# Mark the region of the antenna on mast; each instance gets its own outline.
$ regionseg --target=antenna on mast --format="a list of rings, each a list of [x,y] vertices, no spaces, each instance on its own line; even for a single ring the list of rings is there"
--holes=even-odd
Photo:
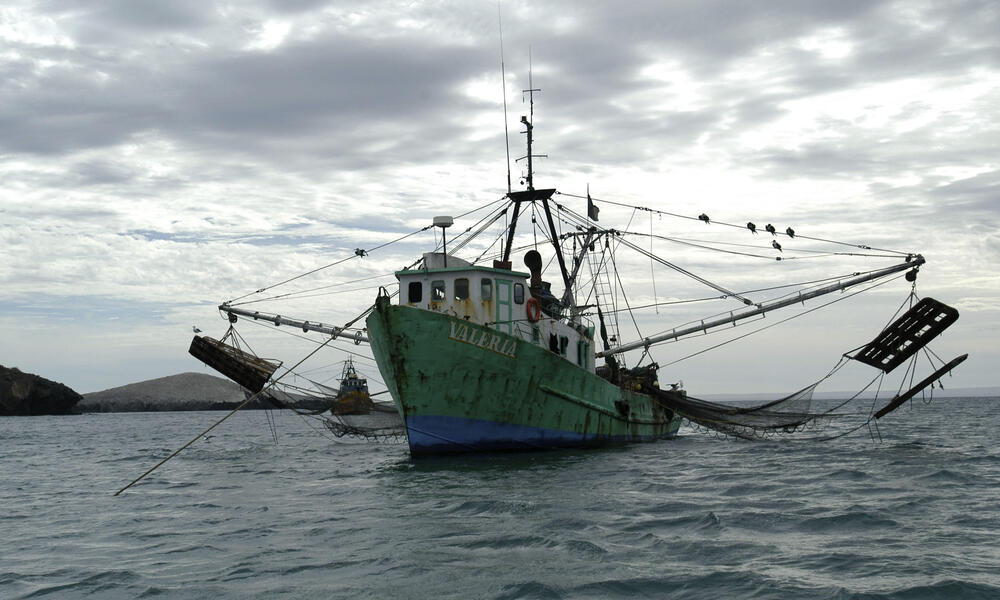
[[[532,76],[533,76],[531,47],[529,44],[529,88],[526,90],[522,90],[522,94],[525,91],[529,93],[529,116],[532,122],[533,120],[533,91],[542,91],[539,89],[534,89],[533,86]]]
[[[506,83],[503,46],[502,31],[502,14],[500,1],[498,0],[498,22],[500,41],[500,49],[501,67],[503,96],[504,118],[505,141],[506,153],[507,179],[508,194],[512,191],[511,178],[508,118],[506,95]]]
[[[525,179],[529,191],[535,189],[533,183],[533,164],[532,159],[535,157],[547,157],[547,155],[533,155],[532,151],[533,137],[533,92],[542,90],[539,88],[533,88],[531,61],[531,49],[529,45],[529,88],[522,90],[522,101],[524,92],[529,94],[529,117],[522,116],[520,122],[526,127],[527,145],[527,155],[524,157],[527,161],[527,175]]]
[[[516,163],[523,159],[527,159],[527,174],[523,183],[527,182],[527,190],[514,192],[508,192],[508,196],[513,202],[513,213],[507,233],[507,242],[502,251],[502,262],[509,261],[510,252],[512,247],[517,221],[522,203],[534,203],[539,200],[548,225],[550,238],[553,245],[565,286],[568,290],[571,285],[563,254],[559,244],[559,237],[556,231],[549,204],[549,199],[556,189],[546,189],[536,190],[533,181],[533,157],[548,157],[544,154],[535,155],[532,151],[533,139],[533,92],[542,90],[533,87],[531,64],[531,50],[529,45],[529,88],[522,90],[522,100],[524,92],[529,94],[530,108],[529,116],[521,116],[520,122],[524,125],[527,142],[527,155],[517,159]]]

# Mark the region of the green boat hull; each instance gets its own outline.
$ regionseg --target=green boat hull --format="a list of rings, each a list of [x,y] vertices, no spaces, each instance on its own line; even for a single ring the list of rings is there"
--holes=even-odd
[[[444,314],[390,303],[383,296],[366,322],[371,344],[380,372],[403,418],[412,455],[466,452],[582,447],[655,440],[676,435],[681,419],[648,395],[623,389],[539,345]]]

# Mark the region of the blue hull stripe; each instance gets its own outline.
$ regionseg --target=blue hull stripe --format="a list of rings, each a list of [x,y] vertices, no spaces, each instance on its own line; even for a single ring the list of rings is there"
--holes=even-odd
[[[639,441],[651,441],[670,436],[660,435],[636,436],[627,435],[607,436],[585,435],[581,433],[502,423],[485,420],[440,416],[410,416],[406,423],[411,454],[428,454],[481,451],[521,450],[578,447],[588,447]],[[676,432],[676,428],[672,428],[671,436]]]

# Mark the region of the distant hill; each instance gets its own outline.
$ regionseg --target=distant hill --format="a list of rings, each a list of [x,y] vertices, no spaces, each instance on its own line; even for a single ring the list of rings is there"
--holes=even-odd
[[[200,373],[189,372],[126,385],[101,391],[84,394],[76,409],[82,412],[137,412],[215,410],[232,410],[246,400],[245,390],[239,385],[227,379]],[[321,399],[299,398],[294,404],[296,408],[311,410],[328,407],[328,402]],[[276,408],[274,404],[262,397],[247,405],[243,410],[266,409]],[[288,395],[282,395],[283,401],[289,402]]]
[[[96,392],[84,394],[77,408],[84,412],[118,412],[232,409],[245,399],[243,388],[229,380],[205,374],[189,372],[140,382]]]

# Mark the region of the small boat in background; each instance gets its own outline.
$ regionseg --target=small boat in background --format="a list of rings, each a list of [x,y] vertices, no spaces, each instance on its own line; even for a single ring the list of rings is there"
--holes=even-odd
[[[367,379],[359,376],[354,367],[353,359],[349,357],[345,362],[338,393],[334,399],[330,412],[335,415],[350,415],[367,414],[373,410],[374,405],[369,392]]]

